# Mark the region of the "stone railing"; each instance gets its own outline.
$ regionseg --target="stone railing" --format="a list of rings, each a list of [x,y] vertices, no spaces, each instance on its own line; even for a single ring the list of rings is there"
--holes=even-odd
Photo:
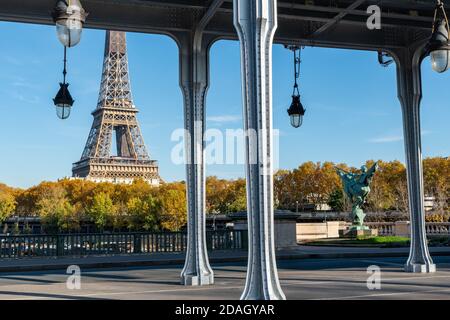
[[[306,240],[322,239],[327,238],[337,238],[342,231],[347,229],[351,224],[347,222],[328,221],[323,223],[297,223],[296,232],[298,242]],[[398,221],[394,222],[368,222],[364,224],[371,229],[377,229],[380,236],[393,236],[410,237],[410,225],[409,221]],[[450,236],[450,222],[440,223],[434,223],[428,222],[426,225],[426,232],[428,236]]]
[[[426,231],[427,235],[450,235],[450,222],[441,223],[429,222],[427,223],[426,224]]]
[[[296,223],[296,229],[297,241],[309,240],[329,238],[338,238],[339,234],[340,222],[338,221],[327,221],[329,222],[317,223]]]
[[[387,236],[394,235],[395,233],[395,222],[367,222],[366,225],[371,229],[377,229],[378,231],[378,235],[383,236]]]
[[[372,229],[378,229],[378,234],[383,236],[387,236],[391,235],[396,236],[404,236],[408,237],[410,234],[409,225],[409,221],[399,221],[395,222],[369,222],[365,224]],[[450,222],[426,222],[426,233],[428,236],[439,235],[450,235]]]

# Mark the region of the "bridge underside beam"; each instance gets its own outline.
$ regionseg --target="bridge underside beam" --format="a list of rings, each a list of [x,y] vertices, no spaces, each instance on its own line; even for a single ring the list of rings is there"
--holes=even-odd
[[[427,38],[430,34],[432,16],[435,2],[431,0],[412,1],[408,0],[382,1],[382,30],[369,31],[365,26],[368,15],[366,11],[367,6],[378,1],[368,0],[361,5],[348,9],[356,0],[335,0],[335,6],[330,6],[328,0],[315,0],[313,5],[306,5],[305,1],[295,0],[278,1],[278,29],[274,43],[299,43],[317,46],[350,48],[373,49],[396,47],[404,47]],[[208,0],[144,0],[138,1],[84,0],[83,5],[90,14],[85,27],[90,28],[173,35],[175,33],[193,31],[210,4]],[[55,0],[3,0],[0,9],[0,20],[19,22],[45,24],[53,24],[50,14]],[[238,39],[233,24],[231,0],[225,0],[205,30],[205,34],[214,34],[217,38]],[[345,10],[346,14],[331,28],[327,28],[326,32],[315,33],[333,20]]]

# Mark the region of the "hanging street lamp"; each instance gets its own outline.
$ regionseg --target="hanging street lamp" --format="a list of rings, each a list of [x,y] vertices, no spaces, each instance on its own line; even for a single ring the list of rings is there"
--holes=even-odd
[[[437,3],[434,14],[434,18],[432,31],[432,35],[428,44],[427,51],[431,58],[432,69],[438,73],[442,73],[446,71],[450,68],[450,44],[449,40],[450,36],[450,28],[448,19],[445,10],[443,2],[441,0],[437,0]]]
[[[301,57],[300,59],[301,48],[297,46],[286,46],[284,47],[292,51],[293,51],[294,57],[294,85],[292,97],[292,103],[287,111],[290,118],[291,125],[295,128],[299,128],[303,122],[303,117],[306,111],[301,102],[300,101],[300,95],[298,85],[298,79],[300,75],[300,69]]]
[[[68,89],[69,84],[64,83],[60,83],[60,89],[57,94],[55,98],[53,99],[55,104],[58,118],[62,119],[63,120],[67,119],[70,115],[71,111],[71,108],[74,102]]]
[[[58,38],[62,44],[66,47],[72,47],[76,45],[80,42],[81,38],[82,30],[84,24],[87,16],[88,15],[82,6],[79,0],[58,0],[55,6],[52,14],[56,27]]]
[[[60,83],[60,89],[53,100],[56,107],[57,116],[61,119],[67,119],[70,115],[74,101],[68,89],[69,84],[66,83],[67,67],[67,48],[75,46],[80,42],[83,26],[88,15],[82,6],[80,0],[58,0],[55,5],[52,14],[53,19],[56,25],[57,37],[64,47],[64,60],[63,83]]]
[[[69,84],[65,82],[67,73],[66,69],[67,59],[67,47],[64,47],[64,62],[63,79],[63,83],[60,83],[60,88],[58,92],[53,100],[56,108],[57,117],[63,120],[69,118],[71,111],[74,101],[68,89]]]
[[[290,116],[290,120],[291,124],[294,128],[298,128],[302,125],[303,121],[303,117],[306,111],[302,105],[300,101],[300,96],[298,95],[294,95],[292,96],[293,100],[292,103],[289,109],[288,110],[288,115]]]

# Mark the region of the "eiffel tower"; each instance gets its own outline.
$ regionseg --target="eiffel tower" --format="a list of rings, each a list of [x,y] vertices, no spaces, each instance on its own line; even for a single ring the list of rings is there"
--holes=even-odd
[[[129,76],[125,32],[107,31],[102,79],[98,104],[96,110],[92,112],[94,119],[93,124],[80,160],[73,164],[73,177],[86,179],[97,182],[132,183],[133,179],[141,178],[153,185],[159,185],[160,181],[158,165],[156,161],[151,160],[143,139],[136,116],[138,111],[133,104]],[[112,155],[112,147],[117,151]]]

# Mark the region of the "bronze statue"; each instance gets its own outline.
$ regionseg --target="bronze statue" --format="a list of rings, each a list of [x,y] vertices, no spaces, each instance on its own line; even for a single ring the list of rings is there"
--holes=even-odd
[[[368,230],[368,227],[364,226],[364,219],[366,215],[361,208],[365,201],[370,191],[370,184],[374,175],[374,174],[378,167],[377,161],[369,170],[364,164],[361,168],[361,173],[352,173],[336,167],[337,172],[342,180],[345,192],[352,204],[352,219],[353,223],[351,229],[362,230]]]

